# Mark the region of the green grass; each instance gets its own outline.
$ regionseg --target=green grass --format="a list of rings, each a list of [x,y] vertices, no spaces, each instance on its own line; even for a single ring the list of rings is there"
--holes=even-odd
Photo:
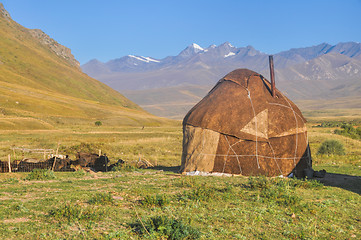
[[[114,202],[114,201],[113,197],[111,193],[98,193],[92,197],[88,202],[90,204],[98,205],[102,205],[113,204]]]
[[[28,180],[46,180],[55,179],[55,176],[53,171],[46,169],[33,169],[26,177],[25,179]]]
[[[90,174],[83,171],[66,173],[54,172],[55,179],[35,180],[24,180],[30,173],[0,173],[0,183],[2,187],[0,194],[0,239],[25,238],[30,239],[167,239],[174,234],[184,234],[180,229],[185,229],[188,234],[195,232],[200,239],[360,239],[361,228],[359,212],[361,211],[360,180],[334,185],[328,183],[324,185],[317,181],[260,177],[212,177],[186,176],[167,171],[180,165],[182,137],[181,125],[161,127],[123,127],[95,126],[94,122],[89,126],[83,127],[67,125],[56,130],[0,131],[0,155],[2,161],[6,161],[8,153],[13,157],[12,146],[20,146],[31,148],[56,148],[59,142],[59,153],[68,154],[74,159],[76,151],[83,150],[98,153],[99,149],[109,157],[112,163],[121,158],[131,167],[141,156],[156,165],[158,169],[132,169],[128,172],[125,166],[111,172]],[[326,169],[330,173],[338,173],[347,176],[361,176],[361,141],[332,133],[335,128],[313,128],[308,125],[310,145],[313,156],[313,163],[316,170]],[[345,155],[315,155],[316,151],[326,139],[336,139],[345,145]],[[43,154],[24,153],[24,157],[36,157],[41,158]],[[16,159],[22,158],[22,152],[16,151]],[[193,235],[175,235],[188,237]]]
[[[197,229],[194,228],[188,224],[183,223],[183,222],[176,219],[172,219],[166,216],[158,216],[150,218],[144,220],[144,224],[140,219],[135,223],[130,225],[136,233],[137,232],[140,236],[145,236],[149,238],[159,239],[163,239],[163,238],[172,240],[185,239],[199,239],[202,233]]]
[[[52,239],[65,238],[81,239],[86,238],[108,239],[112,236],[122,236],[137,239],[157,239],[163,237],[171,239],[172,234],[195,234],[192,239],[231,239],[257,239],[261,238],[274,239],[304,238],[315,239],[339,239],[350,238],[354,234],[356,239],[361,237],[360,217],[358,213],[361,209],[360,204],[361,198],[358,194],[338,188],[327,187],[314,181],[259,177],[248,178],[242,177],[191,177],[153,170],[147,170],[141,173],[125,172],[119,175],[115,172],[99,173],[95,176],[74,177],[73,173],[55,173],[56,180],[23,182],[21,173],[18,181],[2,181],[0,219],[3,223],[0,227],[0,238],[10,239],[24,235],[28,239],[48,238]],[[167,204],[158,204],[160,199],[167,199]],[[148,204],[144,204],[145,196],[153,196],[146,200]],[[205,191],[199,189],[205,185]],[[2,174],[10,177],[13,174]],[[108,196],[114,200],[108,201]]]

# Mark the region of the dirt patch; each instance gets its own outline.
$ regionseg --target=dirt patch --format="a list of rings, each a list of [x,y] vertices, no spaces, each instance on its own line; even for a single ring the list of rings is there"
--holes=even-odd
[[[21,218],[9,219],[2,220],[4,221],[2,222],[6,224],[10,223],[14,223],[27,222],[32,220],[24,217]]]

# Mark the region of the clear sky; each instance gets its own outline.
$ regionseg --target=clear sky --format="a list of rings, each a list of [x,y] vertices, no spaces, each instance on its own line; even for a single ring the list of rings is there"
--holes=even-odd
[[[207,47],[212,44],[218,45],[227,41],[238,48],[250,45],[263,52],[272,54],[288,49],[315,45],[325,42],[332,44],[351,41],[361,42],[361,0],[199,0],[0,0],[15,21],[28,28],[37,28],[42,30],[60,43],[70,48],[75,57],[83,64],[90,60],[95,58],[104,62],[130,54],[162,58],[171,55],[176,55],[187,46],[194,42],[203,47]]]

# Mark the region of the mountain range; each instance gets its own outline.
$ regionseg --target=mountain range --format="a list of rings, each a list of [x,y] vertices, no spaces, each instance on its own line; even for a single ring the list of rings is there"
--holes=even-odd
[[[160,59],[149,57],[129,55],[103,63],[98,60],[94,59],[81,66],[82,70],[90,76],[103,82],[122,93],[145,109],[154,114],[161,116],[181,119],[187,111],[205,95],[217,81],[229,72],[238,68],[247,68],[260,73],[269,79],[268,55],[250,46],[242,47],[236,47],[226,42],[218,46],[214,45],[204,48],[194,43],[188,46],[176,56],[170,56]],[[352,108],[361,106],[361,44],[356,42],[347,42],[334,45],[324,43],[314,46],[292,49],[274,54],[276,82],[276,87],[282,91],[290,98],[295,101],[314,100],[314,105],[308,102],[307,109],[333,108],[337,107]],[[320,101],[324,103],[331,99],[333,104],[320,106]],[[341,104],[335,104],[335,99],[338,99]]]
[[[79,62],[73,56],[70,49],[60,44],[39,29],[29,29],[24,27],[12,20],[10,15],[0,2],[0,126],[0,130],[27,129],[53,129],[68,123],[74,126],[78,124],[85,124],[94,126],[94,122],[99,120],[108,125],[114,124],[121,125],[155,125],[165,121],[146,112],[133,102],[103,83],[85,74],[81,71]]]

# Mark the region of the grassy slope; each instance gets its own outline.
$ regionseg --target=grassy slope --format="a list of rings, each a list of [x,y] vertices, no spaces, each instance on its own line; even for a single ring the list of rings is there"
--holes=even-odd
[[[0,124],[0,128],[5,129],[27,128],[32,125],[36,128],[48,128],[52,125],[65,121],[70,121],[74,123],[83,123],[96,120],[103,120],[112,123],[128,125],[142,125],[158,123],[167,121],[152,116],[145,112],[138,106],[113,89],[83,73],[75,67],[70,65],[66,60],[58,56],[47,47],[31,36],[27,29],[21,26],[12,20],[8,21],[0,16]],[[33,124],[22,126],[17,123],[25,117],[29,123],[29,117],[33,120]]]
[[[133,101],[138,103],[142,108],[158,116],[160,116],[175,119],[182,119],[189,110],[196,104],[211,90],[212,86],[199,86],[196,85],[192,86],[183,86],[164,88],[133,91],[124,91],[124,95]]]

